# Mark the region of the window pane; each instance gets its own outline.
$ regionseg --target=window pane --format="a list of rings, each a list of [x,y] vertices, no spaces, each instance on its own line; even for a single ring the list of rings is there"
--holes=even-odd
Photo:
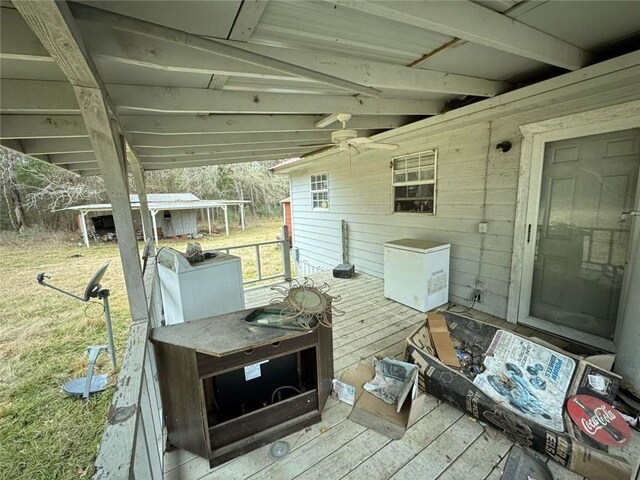
[[[412,157],[414,158],[407,159],[407,169],[416,168],[419,166],[419,161],[417,157]]]
[[[421,157],[420,161],[420,165],[424,167],[425,166],[430,166],[434,165],[435,161],[435,157],[432,155],[428,155],[430,156],[425,156]]]
[[[418,170],[414,170],[407,173],[407,181],[418,181],[419,179],[419,174]]]
[[[432,167],[426,167],[421,170],[420,179],[423,180],[433,180],[434,178],[434,167],[430,166]]]
[[[402,170],[406,168],[406,159],[396,159],[394,162],[394,170]]]
[[[395,173],[394,176],[394,182],[398,183],[399,182],[405,182],[406,180],[406,173],[404,172],[400,173]]]

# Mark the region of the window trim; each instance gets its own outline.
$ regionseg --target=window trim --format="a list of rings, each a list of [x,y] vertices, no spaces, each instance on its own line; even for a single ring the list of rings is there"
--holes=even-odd
[[[419,214],[429,216],[436,216],[437,212],[438,170],[438,147],[421,151],[409,153],[391,158],[391,213],[399,215],[408,215]],[[395,186],[402,186],[426,185],[431,183],[434,187],[433,200],[433,212],[421,212],[417,211],[395,212]],[[395,160],[406,159],[415,156],[423,155],[424,154],[433,154],[434,160],[434,176],[433,180],[399,182],[395,183],[394,171]]]
[[[321,171],[323,172],[313,173],[309,175],[310,189],[311,211],[318,212],[329,212],[331,203],[330,199],[329,176],[328,171]],[[322,193],[326,191],[327,201],[327,208],[319,207],[314,207],[314,193]],[[326,178],[326,190],[313,190],[313,182],[312,177],[325,176]]]

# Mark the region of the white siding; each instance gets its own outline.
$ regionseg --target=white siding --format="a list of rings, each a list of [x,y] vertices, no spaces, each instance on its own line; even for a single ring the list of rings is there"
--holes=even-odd
[[[506,317],[519,171],[521,136],[519,130],[520,125],[634,99],[640,98],[640,86],[631,90],[627,87],[616,91],[607,87],[576,100],[549,104],[507,117],[494,118],[463,129],[444,131],[441,125],[386,140],[401,145],[397,152],[366,151],[359,155],[336,154],[311,163],[308,167],[291,172],[291,190],[295,242],[303,272],[310,269],[330,269],[341,262],[340,245],[340,220],[345,219],[349,225],[349,261],[360,271],[381,277],[383,273],[383,242],[408,237],[451,243],[450,300],[465,306],[473,288],[484,290],[483,300],[476,308],[502,318]],[[406,213],[392,213],[392,198],[390,162],[392,156],[432,149],[438,148],[437,197],[436,216]],[[309,175],[320,168],[329,174],[329,210],[325,212],[311,212]],[[507,153],[502,153],[494,147],[503,140],[510,140],[514,147]],[[478,222],[488,221],[488,234],[478,234]]]

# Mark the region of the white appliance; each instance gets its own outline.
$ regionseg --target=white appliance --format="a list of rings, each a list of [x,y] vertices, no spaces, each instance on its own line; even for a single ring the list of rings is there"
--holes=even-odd
[[[216,256],[197,263],[190,264],[182,253],[170,248],[164,247],[158,252],[158,270],[166,324],[175,324],[237,311],[244,309],[244,296],[242,279],[241,258],[220,252],[212,251]]]
[[[425,313],[448,302],[450,244],[445,244],[415,239],[402,239],[384,243],[384,295],[388,298]]]

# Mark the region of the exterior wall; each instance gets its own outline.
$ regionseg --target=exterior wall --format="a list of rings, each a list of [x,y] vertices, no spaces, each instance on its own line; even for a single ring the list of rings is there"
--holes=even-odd
[[[164,211],[158,212],[157,217],[158,226],[162,228],[163,237],[171,237],[180,235],[193,234],[197,233],[197,215],[195,210],[173,210],[171,213],[171,221],[167,222],[164,217]]]
[[[340,245],[340,220],[345,219],[349,226],[349,262],[354,264],[357,270],[379,277],[383,275],[383,242],[408,237],[451,243],[450,300],[467,306],[473,288],[484,291],[482,303],[476,304],[477,309],[506,319],[520,161],[521,125],[619,103],[640,98],[640,86],[613,88],[609,85],[563,101],[532,102],[530,107],[508,116],[493,114],[459,128],[436,125],[395,137],[389,136],[384,141],[401,145],[397,152],[365,151],[360,155],[334,154],[310,163],[291,172],[291,190],[296,246],[299,250],[299,271],[304,274],[332,268],[341,262]],[[393,156],[433,149],[438,149],[436,215],[393,213],[390,161]],[[330,207],[328,211],[311,211],[309,175],[324,171],[329,173],[329,197]],[[495,149],[496,144],[505,140],[512,141],[512,149],[505,154]],[[488,222],[488,234],[478,234],[478,224],[483,221]]]

